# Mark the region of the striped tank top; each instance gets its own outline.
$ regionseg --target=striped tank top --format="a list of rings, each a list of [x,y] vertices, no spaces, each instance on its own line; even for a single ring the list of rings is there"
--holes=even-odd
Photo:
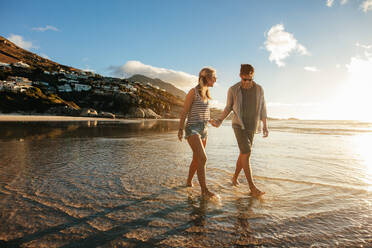
[[[210,120],[209,100],[205,103],[202,98],[199,94],[197,87],[194,88],[195,92],[195,97],[192,103],[187,119],[187,124],[185,125],[192,124],[193,124],[201,122],[206,122]]]

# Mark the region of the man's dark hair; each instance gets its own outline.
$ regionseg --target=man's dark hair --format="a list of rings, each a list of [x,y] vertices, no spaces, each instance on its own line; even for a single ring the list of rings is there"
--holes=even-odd
[[[254,67],[252,65],[248,64],[241,64],[240,74],[249,74],[254,73]]]

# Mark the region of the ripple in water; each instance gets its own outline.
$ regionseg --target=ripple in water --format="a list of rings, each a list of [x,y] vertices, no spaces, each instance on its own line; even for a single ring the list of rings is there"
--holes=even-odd
[[[273,129],[268,140],[256,135],[252,160],[252,168],[256,183],[268,193],[262,199],[256,199],[249,196],[249,189],[242,173],[239,179],[241,186],[232,188],[231,183],[238,151],[231,127],[227,124],[218,129],[210,128],[207,149],[207,182],[211,190],[219,194],[221,200],[209,201],[200,198],[200,191],[195,177],[193,188],[184,187],[192,154],[186,142],[178,142],[175,134],[179,124],[174,121],[144,121],[130,124],[118,123],[1,123],[0,129],[0,246],[43,247],[157,247],[235,247],[246,246],[277,247],[336,247],[371,246],[372,215],[371,210],[371,171],[366,163],[366,159],[355,150],[355,139],[362,135],[371,135],[358,132],[345,135],[316,133],[320,126],[311,122],[295,124],[307,128],[314,126],[314,132],[280,129],[281,122],[274,123],[278,130]],[[332,127],[336,123],[326,123]]]

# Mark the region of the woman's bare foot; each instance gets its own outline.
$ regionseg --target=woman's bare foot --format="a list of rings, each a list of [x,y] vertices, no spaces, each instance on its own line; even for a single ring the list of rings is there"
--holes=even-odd
[[[255,197],[259,197],[265,194],[267,192],[260,191],[259,189],[255,188],[253,190],[252,188],[250,194]]]
[[[186,185],[186,187],[193,187],[193,186],[192,182],[187,182]]]
[[[232,184],[233,186],[237,186],[240,185],[239,180],[238,182],[237,178],[233,177],[232,180]]]

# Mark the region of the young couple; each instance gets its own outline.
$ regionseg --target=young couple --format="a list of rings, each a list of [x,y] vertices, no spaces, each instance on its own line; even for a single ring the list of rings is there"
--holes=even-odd
[[[239,172],[243,169],[253,196],[260,196],[266,193],[259,190],[254,183],[250,166],[250,158],[254,134],[258,131],[261,120],[263,124],[263,137],[267,137],[268,135],[266,106],[262,87],[253,81],[254,71],[253,65],[245,64],[241,64],[240,75],[241,81],[230,87],[228,91],[226,107],[219,118],[215,120],[210,119],[209,99],[211,99],[209,90],[208,88],[213,86],[216,81],[216,71],[211,68],[203,68],[199,74],[199,82],[197,86],[189,91],[186,97],[182,114],[180,120],[180,127],[178,133],[178,139],[182,142],[183,132],[185,129],[185,136],[193,152],[193,158],[189,168],[189,173],[187,181],[187,186],[192,186],[192,177],[197,173],[202,195],[208,197],[216,196],[213,192],[209,191],[206,184],[206,164],[207,158],[205,150],[207,139],[207,126],[208,122],[215,127],[219,127],[225,118],[233,111],[234,115],[232,121],[232,125],[240,151],[240,155],[237,159],[235,173],[231,181],[235,186],[239,184],[238,180]],[[187,121],[185,127],[185,120],[187,116]]]

